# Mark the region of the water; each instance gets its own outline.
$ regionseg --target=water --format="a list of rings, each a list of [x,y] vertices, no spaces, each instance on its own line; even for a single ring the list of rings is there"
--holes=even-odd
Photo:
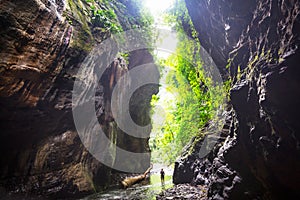
[[[171,187],[173,186],[172,181],[172,169],[170,168],[164,167],[165,173],[165,183],[162,185],[160,178],[159,169],[160,171],[160,166],[158,165],[154,165],[154,167],[150,175],[150,181],[149,179],[141,182],[141,183],[136,184],[129,188],[125,189],[116,189],[108,191],[104,193],[98,193],[84,198],[81,200],[155,200],[156,195],[158,195],[161,191]]]

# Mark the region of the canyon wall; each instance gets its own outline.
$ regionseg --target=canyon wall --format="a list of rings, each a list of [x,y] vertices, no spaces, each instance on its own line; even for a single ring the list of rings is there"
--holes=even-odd
[[[106,188],[112,183],[111,174],[116,172],[98,161],[85,149],[76,131],[72,114],[72,92],[76,74],[82,63],[93,47],[111,35],[114,29],[130,29],[133,24],[139,24],[139,9],[130,1],[120,1],[114,5],[104,2],[93,7],[87,1],[75,0],[31,0],[27,1],[19,0],[2,0],[0,4],[0,105],[0,153],[0,186],[9,191],[37,195],[63,197],[89,193]],[[148,140],[126,136],[117,126],[111,112],[110,105],[110,98],[114,86],[123,74],[133,67],[149,62],[153,62],[151,54],[144,49],[131,54],[128,59],[120,57],[115,59],[102,76],[96,91],[97,100],[95,108],[99,122],[107,137],[120,147],[133,152],[149,152]],[[157,87],[153,87],[139,90],[132,99],[131,112],[138,124],[144,125],[149,123],[149,104],[152,94],[157,92]],[[109,21],[103,26],[92,21],[91,14],[95,9],[107,11],[114,10],[118,15],[114,21]],[[147,169],[150,158],[143,163],[130,163],[137,168]],[[130,80],[124,84],[130,85]],[[137,104],[143,99],[143,104]],[[144,56],[140,57],[141,51]]]
[[[226,121],[219,142],[207,157],[200,158],[198,152],[202,145],[202,140],[189,149],[189,154],[179,159],[175,164],[174,183],[190,182],[194,184],[205,184],[208,188],[208,198],[213,199],[298,199],[300,195],[299,191],[300,181],[300,128],[299,124],[300,72],[299,63],[300,59],[300,2],[293,0],[251,0],[241,1],[231,0],[227,1],[217,0],[190,1],[185,0],[188,10],[202,46],[209,52],[225,78],[232,78],[232,87],[230,91],[230,99],[225,117]]]

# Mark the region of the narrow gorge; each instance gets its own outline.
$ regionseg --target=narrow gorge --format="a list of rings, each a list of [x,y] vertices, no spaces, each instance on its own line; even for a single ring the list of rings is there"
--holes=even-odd
[[[119,86],[116,102],[122,102],[131,92],[129,88],[149,77],[157,77],[163,72],[147,67],[143,68],[142,75],[124,79],[126,74],[148,64],[160,65],[154,53],[157,36],[153,31],[155,23],[149,15],[145,15],[144,0],[0,0],[0,177],[0,199],[80,199],[92,194],[107,191],[118,186],[125,172],[142,173],[150,166],[153,152],[149,129],[144,129],[143,137],[137,137],[121,128],[114,111],[114,89]],[[168,189],[162,188],[160,194],[151,194],[151,199],[300,199],[300,126],[298,121],[300,92],[300,69],[296,67],[300,64],[300,0],[247,0],[243,1],[231,0],[175,0],[173,7],[184,4],[188,18],[180,12],[176,14],[176,23],[180,24],[183,33],[197,41],[210,56],[216,65],[227,88],[225,111],[220,115],[224,123],[219,132],[214,132],[215,121],[211,119],[196,133],[191,133],[192,138],[175,161],[173,176],[174,187]],[[127,117],[141,127],[151,127],[151,121],[153,96],[158,95],[160,86],[158,79],[156,84],[150,83],[136,89],[129,98],[128,108],[116,110],[130,113]],[[93,134],[98,134],[93,125],[91,129],[78,130],[74,108],[75,101],[81,105],[91,100],[96,121],[110,143],[107,145],[112,149],[108,154],[95,144],[97,155],[87,145],[92,143]],[[209,149],[210,141],[205,141],[205,136],[211,135],[217,142],[206,156],[200,156],[201,148]],[[121,35],[131,30],[137,30],[142,44],[131,43],[131,35]],[[143,161],[124,158],[118,148],[137,156],[143,154]],[[100,77],[94,76],[98,62],[109,62]],[[94,49],[110,38],[119,40],[120,44],[111,43],[106,49]],[[130,52],[115,51],[115,45],[130,45],[136,49]],[[74,100],[76,80],[80,80],[80,98]],[[93,199],[146,199],[138,196],[132,197],[123,196],[116,198],[90,198]],[[109,165],[98,160],[98,156],[109,159]],[[89,111],[83,108],[79,113],[84,118]],[[98,80],[93,86],[86,84],[93,79]],[[80,75],[81,70],[90,75],[86,77]],[[197,86],[207,90],[201,81]],[[84,140],[79,132],[87,132]],[[126,167],[127,171],[121,170],[120,163]],[[200,55],[200,49],[195,54]],[[125,118],[125,124],[130,120]]]

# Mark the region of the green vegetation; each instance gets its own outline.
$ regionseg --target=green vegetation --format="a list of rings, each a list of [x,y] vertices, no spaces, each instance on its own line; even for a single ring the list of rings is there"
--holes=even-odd
[[[152,129],[156,137],[150,138],[150,145],[152,152],[152,158],[153,162],[163,162],[167,164],[172,164],[180,154],[185,145],[190,141],[192,137],[196,136],[201,138],[205,134],[201,131],[207,123],[215,117],[227,94],[223,85],[215,84],[213,80],[203,68],[203,62],[200,55],[200,50],[201,46],[191,20],[187,14],[187,10],[183,1],[177,1],[176,7],[164,17],[173,26],[177,33],[178,41],[176,52],[170,56],[165,60],[160,61],[163,67],[169,67],[173,70],[167,70],[165,77],[166,91],[176,95],[172,98],[171,103],[166,100],[161,100],[165,110],[165,124],[161,127]],[[154,105],[160,101],[159,96],[154,96],[152,103]],[[192,38],[192,40],[185,36],[187,31]],[[228,87],[229,83],[228,81],[225,87]]]
[[[150,48],[154,43],[154,34],[152,25],[154,21],[152,17],[143,6],[141,1],[137,0],[122,1],[112,0],[68,0],[66,11],[63,13],[63,17],[65,17],[65,21],[74,27],[72,34],[75,36],[72,37],[71,44],[74,48],[88,52],[92,49],[95,44],[101,42],[107,38],[112,34],[118,33],[133,28],[139,28],[142,37],[141,41],[144,41]],[[119,52],[123,54],[128,52]]]
[[[104,6],[108,4],[107,3],[103,4],[103,2],[99,3],[99,1],[87,0],[85,1],[91,4],[90,5],[89,7],[90,11],[91,22],[94,28],[95,27],[99,27],[103,29],[103,31],[109,31],[112,33],[114,33],[122,31],[122,27],[119,24],[118,19],[117,21],[117,16],[112,8],[108,8],[108,6]]]
[[[76,48],[87,51],[90,51],[94,42],[93,39],[90,27],[89,26],[89,19],[88,15],[85,11],[87,6],[84,1],[78,0],[68,0],[67,8],[63,15],[66,19],[67,22],[71,25],[78,28],[75,29],[75,37],[73,37],[72,44],[73,47]]]

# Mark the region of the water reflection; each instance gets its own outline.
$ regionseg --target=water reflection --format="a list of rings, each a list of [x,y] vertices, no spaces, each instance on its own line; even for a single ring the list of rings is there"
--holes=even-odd
[[[167,174],[165,176],[165,181],[161,183],[160,174],[158,173],[153,173],[155,174],[150,174],[150,183],[146,181],[144,181],[138,184],[136,184],[129,188],[125,189],[117,189],[105,192],[106,193],[100,193],[89,196],[83,199],[84,200],[116,200],[142,200],[140,199],[147,200],[155,200],[156,195],[158,195],[161,191],[169,188],[172,187],[172,176]]]

